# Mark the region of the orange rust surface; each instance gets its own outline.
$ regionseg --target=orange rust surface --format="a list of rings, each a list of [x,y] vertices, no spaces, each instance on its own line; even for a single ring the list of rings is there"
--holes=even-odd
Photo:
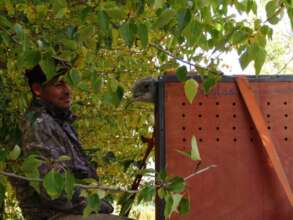
[[[191,160],[178,153],[176,149],[190,151],[190,141],[193,134],[196,136],[203,163],[202,167],[214,164],[218,166],[189,180],[186,192],[191,200],[191,212],[185,217],[174,215],[171,219],[222,220],[286,220],[293,219],[293,211],[265,153],[249,115],[234,82],[222,82],[217,85],[208,96],[204,96],[201,88],[193,104],[189,104],[185,98],[182,84],[177,82],[167,82],[165,86],[165,127],[166,167],[170,174],[186,177],[194,171],[195,165]],[[250,82],[259,105],[264,115],[267,124],[292,189],[293,183],[293,89],[293,82]]]

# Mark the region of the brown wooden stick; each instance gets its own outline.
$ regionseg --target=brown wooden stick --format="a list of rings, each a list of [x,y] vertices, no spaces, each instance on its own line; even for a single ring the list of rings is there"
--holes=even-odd
[[[256,100],[253,92],[246,77],[237,77],[236,79],[237,85],[248,110],[255,126],[262,143],[271,161],[276,174],[283,188],[292,207],[293,207],[293,194],[289,182],[282,165],[271,136],[266,126],[265,120],[263,115]]]

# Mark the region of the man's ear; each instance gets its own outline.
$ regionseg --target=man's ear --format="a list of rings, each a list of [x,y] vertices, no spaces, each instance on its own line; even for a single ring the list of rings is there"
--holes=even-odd
[[[41,96],[42,87],[41,86],[39,83],[33,83],[31,87],[31,89],[34,95],[37,96]]]

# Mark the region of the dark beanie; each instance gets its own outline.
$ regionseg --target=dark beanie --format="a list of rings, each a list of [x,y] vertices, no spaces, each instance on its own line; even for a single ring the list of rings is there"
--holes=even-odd
[[[29,84],[30,88],[31,87],[33,83],[37,83],[41,84],[47,81],[48,80],[40,65],[38,64],[31,69],[27,69],[25,72],[25,75]],[[54,78],[67,73],[71,68],[71,67],[67,62],[55,59],[54,60],[55,64],[57,68],[57,70],[56,74]]]
[[[28,81],[30,87],[31,87],[33,83],[37,83],[41,84],[45,82],[47,80],[46,76],[42,70],[40,66],[41,65],[37,65],[31,69],[25,71],[25,75]]]

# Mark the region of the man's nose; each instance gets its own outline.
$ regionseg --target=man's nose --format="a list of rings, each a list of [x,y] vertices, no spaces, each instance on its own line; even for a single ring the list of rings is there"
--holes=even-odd
[[[66,94],[70,94],[71,92],[71,88],[66,82],[63,86],[63,90]]]

